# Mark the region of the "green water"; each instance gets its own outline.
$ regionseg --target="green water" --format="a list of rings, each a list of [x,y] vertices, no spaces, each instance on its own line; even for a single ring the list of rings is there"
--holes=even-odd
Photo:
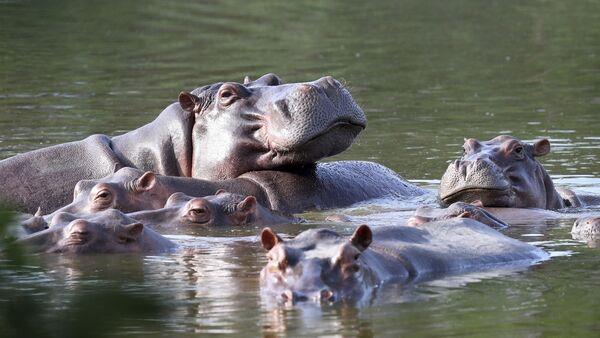
[[[552,140],[553,152],[541,160],[560,186],[600,193],[600,3],[596,1],[384,1],[249,2],[245,1],[0,1],[0,158],[54,144],[80,139],[94,133],[119,134],[149,122],[182,91],[217,81],[239,81],[273,71],[289,82],[312,80],[327,74],[343,80],[368,115],[370,125],[351,149],[335,158],[380,161],[420,185],[435,189],[448,162],[460,153],[463,137],[491,138],[505,132],[529,141],[543,136]],[[372,303],[361,307],[306,304],[293,307],[277,306],[260,297],[257,275],[265,261],[263,252],[253,241],[260,228],[219,233],[219,238],[176,238],[187,250],[165,256],[36,257],[24,267],[4,267],[0,273],[0,335],[51,335],[63,337],[105,332],[138,336],[207,333],[306,336],[335,335],[478,336],[597,336],[600,326],[600,252],[570,238],[571,215],[558,220],[531,222],[505,231],[508,235],[543,246],[556,255],[549,261],[521,271],[455,277],[414,286],[389,285],[378,292]],[[415,203],[381,201],[341,212],[360,215],[362,221],[372,224],[400,224],[415,207]],[[327,213],[304,214],[313,222],[301,228],[283,228],[291,236],[323,219]],[[351,233],[351,226],[337,228]],[[433,204],[433,197],[422,202]]]

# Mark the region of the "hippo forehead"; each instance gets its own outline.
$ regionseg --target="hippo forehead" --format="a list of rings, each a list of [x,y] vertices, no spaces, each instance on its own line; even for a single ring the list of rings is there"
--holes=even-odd
[[[486,153],[491,156],[503,150],[507,150],[518,144],[519,144],[528,148],[528,150],[532,146],[514,137],[507,135],[501,135],[487,141],[480,141],[476,139],[466,139],[465,144],[470,146],[476,149],[470,149],[480,153]]]
[[[313,229],[305,231],[292,240],[284,242],[284,246],[295,249],[288,252],[292,252],[299,250],[303,252],[304,258],[308,259],[313,258],[331,258],[336,254],[339,247],[343,242],[343,237],[333,231],[326,229]]]

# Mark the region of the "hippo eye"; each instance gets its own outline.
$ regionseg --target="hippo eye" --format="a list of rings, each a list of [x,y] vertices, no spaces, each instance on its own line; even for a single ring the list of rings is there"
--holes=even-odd
[[[354,260],[358,260],[360,256],[360,254],[356,254],[354,257]]]
[[[135,239],[131,237],[125,236],[119,236],[118,240],[119,240],[120,243],[125,244],[130,244],[136,241],[135,240]]]
[[[523,147],[521,146],[517,146],[519,147],[516,147],[514,151],[516,152],[514,153],[521,154],[523,150]]]
[[[105,189],[100,191],[96,194],[95,200],[106,200],[112,197],[110,196],[112,195],[110,191]]]
[[[202,215],[207,212],[206,211],[205,209],[195,208],[197,209],[190,209],[189,212],[190,215]]]

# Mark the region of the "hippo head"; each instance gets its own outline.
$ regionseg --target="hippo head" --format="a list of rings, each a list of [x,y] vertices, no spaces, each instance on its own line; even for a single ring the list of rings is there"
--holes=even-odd
[[[360,225],[349,239],[345,239],[331,230],[323,229],[305,231],[292,240],[285,241],[269,228],[265,228],[261,234],[262,245],[267,251],[267,265],[262,269],[260,277],[261,285],[266,292],[274,294],[287,302],[294,302],[308,300],[331,302],[343,299],[359,300],[373,284],[374,275],[369,268],[360,258],[363,253],[372,242],[372,234],[370,228],[365,225]]]
[[[104,178],[97,180],[83,180],[78,182],[74,189],[73,201],[69,204],[59,209],[53,213],[45,217],[48,222],[56,213],[65,212],[82,215],[89,214],[108,209],[117,209],[125,212],[129,212],[146,209],[156,209],[162,207],[168,194],[162,191],[164,187],[161,186],[153,172],[145,172],[133,168],[125,167]]]
[[[26,247],[35,252],[60,253],[82,254],[89,253],[115,253],[142,252],[143,245],[141,236],[145,226],[117,210],[105,210],[88,219],[79,218],[75,215],[62,212],[55,215],[52,220],[50,228],[33,234],[18,241]]]
[[[167,201],[163,209],[154,211],[153,214],[160,214],[164,222],[174,225],[191,226],[242,226],[252,222],[256,217],[258,202],[254,196],[244,196],[219,190],[215,195],[200,197],[191,197],[179,192],[171,195]],[[132,214],[135,219],[137,214],[144,214],[144,212]]]
[[[246,79],[243,84],[234,82],[219,83],[199,88],[190,93],[182,92],[179,97],[179,103],[184,110],[195,114],[195,123],[193,129],[193,154],[192,177],[208,179],[223,179],[236,177],[250,171],[300,166],[313,163],[320,159],[337,154],[347,149],[366,125],[366,117],[346,88],[333,78],[328,76],[312,82],[285,84],[274,74],[267,74],[254,81]]]
[[[545,170],[536,158],[548,154],[550,150],[550,142],[546,139],[542,139],[532,144],[528,144],[513,137],[503,135],[488,141],[482,142],[472,138],[465,140],[462,157],[450,163],[441,180],[439,196],[443,204],[447,205],[457,201],[470,202],[479,201],[486,207],[508,207],[553,209],[562,208],[563,202],[555,189],[551,179]]]

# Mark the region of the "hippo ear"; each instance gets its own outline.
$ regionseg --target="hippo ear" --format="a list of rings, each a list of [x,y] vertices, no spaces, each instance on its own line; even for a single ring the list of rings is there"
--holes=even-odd
[[[215,195],[224,194],[222,193],[226,193],[228,192],[224,189],[219,189],[213,194]]]
[[[244,200],[237,204],[236,209],[236,211],[240,211],[246,213],[253,213],[256,211],[257,205],[257,201],[255,197],[253,196],[247,196]]]
[[[357,248],[361,251],[366,250],[372,241],[372,231],[367,225],[363,224],[358,227],[350,239],[350,242]]]
[[[153,172],[149,171],[146,171],[141,177],[137,179],[135,183],[135,187],[136,191],[140,192],[143,191],[147,191],[153,188],[156,183],[156,176]]]
[[[549,140],[545,139],[543,139],[536,141],[533,145],[533,153],[534,157],[544,156],[545,155],[549,153],[551,148]]]
[[[276,245],[283,242],[283,239],[274,232],[271,228],[267,227],[262,230],[261,235],[261,243],[264,249],[268,251],[269,251]]]
[[[197,109],[199,106],[200,101],[201,101],[199,97],[188,92],[181,92],[179,95],[179,102],[183,110],[194,113],[198,113]]]
[[[243,79],[243,84],[246,85],[250,84],[252,81],[250,77],[249,76],[245,76],[244,81]]]
[[[134,223],[123,226],[125,228],[127,235],[136,238],[140,236],[144,228],[143,224],[141,223]]]
[[[252,82],[252,84],[256,84],[266,86],[276,86],[282,84],[282,80],[276,75],[272,73],[269,73],[264,75]]]
[[[124,167],[121,163],[117,162],[115,164],[114,162],[113,169],[113,173],[115,173]]]

